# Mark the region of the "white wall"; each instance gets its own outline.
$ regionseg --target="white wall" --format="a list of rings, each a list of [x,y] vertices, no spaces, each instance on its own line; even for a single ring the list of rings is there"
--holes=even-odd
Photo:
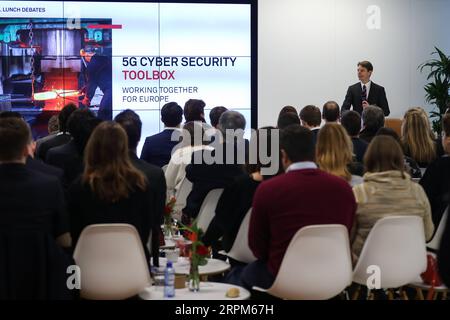
[[[356,74],[356,65],[359,60],[370,60],[374,66],[372,80],[385,87],[391,111],[391,117],[400,117],[411,106],[431,107],[425,104],[423,87],[426,83],[426,76],[418,71],[417,66],[428,59],[435,45],[450,56],[450,0],[258,0],[258,126],[275,125],[279,110],[285,105],[295,105],[299,111],[306,104],[313,104],[321,108],[326,100],[336,100],[341,106],[348,86],[358,81]],[[372,12],[367,12],[368,7],[373,5],[380,7],[380,29],[369,29],[367,25],[375,26],[377,21]]]

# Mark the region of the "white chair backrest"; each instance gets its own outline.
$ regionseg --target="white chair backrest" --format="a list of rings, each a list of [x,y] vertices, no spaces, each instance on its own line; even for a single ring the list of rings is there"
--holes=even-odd
[[[427,169],[426,167],[420,167],[420,169],[422,177],[423,177]]]
[[[74,253],[74,258],[81,271],[81,297],[88,299],[96,299],[100,300],[109,299],[124,299],[136,295],[152,283],[149,272],[148,265],[139,235],[134,226],[127,224],[97,224],[88,226],[83,230],[77,243]]]
[[[176,200],[176,206],[181,208],[180,209],[180,210],[184,208],[182,208],[186,203],[187,198],[190,193],[192,190],[193,184],[185,177],[182,182],[175,196]]]
[[[267,292],[278,297],[286,299],[307,300],[329,299],[337,295],[344,290],[347,286],[351,284],[352,276],[352,266],[348,233],[347,229],[344,225],[331,224],[329,225],[314,225],[305,227],[299,230],[292,239],[286,251],[276,278],[272,286]]]
[[[380,287],[385,289],[390,288],[397,288],[412,282],[416,281],[420,274],[425,270],[427,265],[425,244],[424,227],[422,218],[417,216],[392,216],[379,219],[370,232],[365,242],[360,256],[353,274],[353,281],[359,284],[367,285],[368,277],[372,277],[369,282],[373,284],[374,277],[379,270],[380,280]]]
[[[253,253],[249,247],[248,241],[249,225],[252,209],[250,208],[242,221],[238,232],[235,239],[232,247],[227,254],[227,256],[237,261],[245,263],[249,263],[253,262],[257,260]]]
[[[206,234],[206,231],[215,214],[215,210],[219,199],[222,194],[224,189],[220,188],[221,189],[212,189],[206,196],[201,206],[197,219],[197,223],[198,227],[202,229]]]
[[[447,206],[447,208],[443,214],[440,221],[437,229],[433,237],[430,242],[427,243],[427,248],[437,251],[438,249],[439,251],[441,239],[445,229],[447,218],[448,220],[448,213],[449,209]]]

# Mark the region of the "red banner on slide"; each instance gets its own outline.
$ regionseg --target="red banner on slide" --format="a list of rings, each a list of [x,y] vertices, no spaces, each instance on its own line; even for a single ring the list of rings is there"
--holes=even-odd
[[[122,25],[114,24],[116,25],[110,24],[112,25],[101,24],[97,24],[99,25],[88,25],[87,28],[92,29],[122,29]]]

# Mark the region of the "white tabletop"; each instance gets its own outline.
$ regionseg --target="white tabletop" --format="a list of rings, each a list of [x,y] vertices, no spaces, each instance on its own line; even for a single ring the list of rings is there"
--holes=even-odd
[[[217,259],[207,259],[207,264],[203,266],[199,266],[199,274],[202,276],[220,274],[224,272],[230,268],[230,266],[227,262]],[[190,267],[190,262],[188,258],[184,257],[179,257],[177,262],[172,264],[175,270],[175,273],[180,274],[184,274],[188,275]],[[159,266],[165,266],[167,262],[167,258],[159,258]]]
[[[164,249],[175,248],[176,246],[176,244],[174,240],[170,239],[165,239],[165,243],[164,245],[160,245],[159,249]]]
[[[183,243],[184,245],[188,245],[192,244],[192,241],[188,240],[185,239],[179,236],[175,237],[168,237],[163,240],[165,240],[165,244],[164,245],[160,245],[159,249],[169,249],[174,248],[177,246],[177,242],[176,241],[180,239],[183,239]]]
[[[178,289],[175,290],[175,297],[171,298],[164,298],[164,288],[155,286],[149,287],[139,294],[139,298],[146,300],[161,300],[165,299],[170,300],[244,300],[250,298],[250,292],[245,289],[245,288],[233,285],[223,283],[211,282],[200,282],[200,290],[197,292],[191,292],[188,288]],[[240,293],[238,297],[234,298],[230,298],[226,296],[226,291],[231,288],[238,288]]]

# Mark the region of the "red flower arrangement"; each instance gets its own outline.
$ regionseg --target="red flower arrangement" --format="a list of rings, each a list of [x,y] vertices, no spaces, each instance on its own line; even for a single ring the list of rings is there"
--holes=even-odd
[[[172,197],[166,205],[164,211],[164,232],[165,236],[170,237],[172,236],[172,224],[173,220],[172,216],[176,202],[176,198]]]
[[[182,226],[182,230],[183,229],[187,231],[186,237],[192,242],[191,246],[190,257],[189,288],[192,291],[198,291],[199,287],[200,279],[198,267],[202,266],[207,264],[207,258],[210,253],[208,247],[205,246],[201,240],[200,240],[203,234],[203,230],[197,226],[196,221],[195,221],[189,226]]]
[[[174,210],[174,207],[176,203],[176,199],[175,197],[171,197],[168,203],[166,204],[165,209],[164,215],[165,219],[167,217],[171,219],[172,218],[172,214]]]

